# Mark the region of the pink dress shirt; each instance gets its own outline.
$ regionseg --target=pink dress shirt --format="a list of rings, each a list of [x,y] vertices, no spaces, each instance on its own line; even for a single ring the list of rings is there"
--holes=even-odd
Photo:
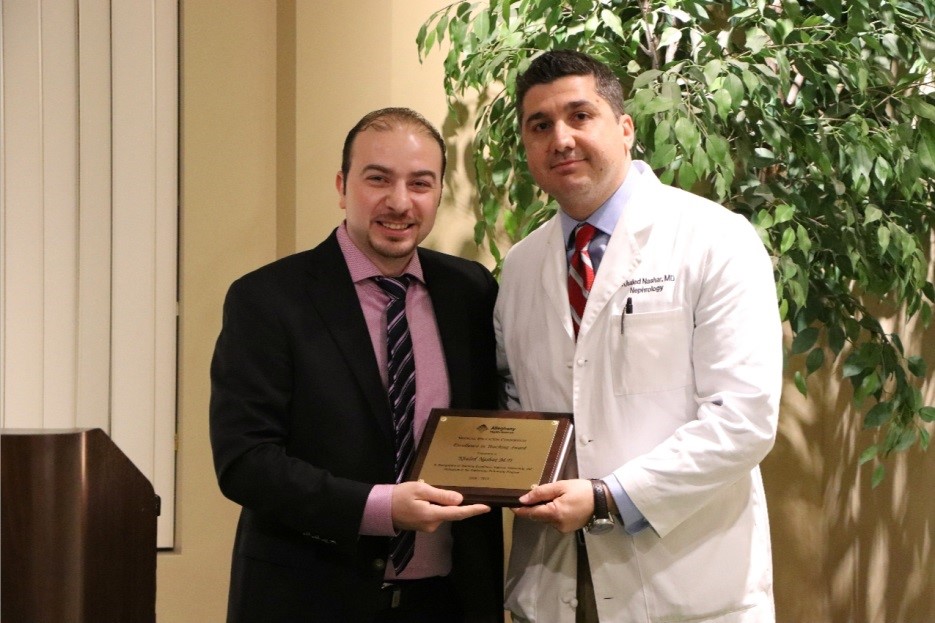
[[[448,407],[450,399],[448,376],[440,337],[431,300],[426,288],[418,255],[414,254],[404,272],[416,278],[407,289],[406,313],[413,345],[416,368],[415,438],[417,445],[431,409]],[[387,383],[386,325],[385,310],[389,297],[372,278],[383,275],[372,261],[363,254],[350,239],[343,222],[337,231],[337,238],[354,283],[370,335],[384,387]],[[413,579],[448,575],[451,570],[451,538],[450,525],[446,523],[433,533],[417,532],[414,557],[400,576],[396,576],[391,565],[387,565],[386,579]],[[365,508],[360,528],[361,535],[392,536],[395,532],[391,518],[392,484],[377,484],[372,489]]]

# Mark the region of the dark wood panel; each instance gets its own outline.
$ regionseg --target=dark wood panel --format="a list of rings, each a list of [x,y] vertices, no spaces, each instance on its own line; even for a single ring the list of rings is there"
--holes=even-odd
[[[39,431],[2,430],[0,453],[0,525],[2,532],[2,555],[0,559],[0,614],[4,623],[32,621],[81,622],[155,622],[155,590],[157,501],[152,485],[102,430]]]

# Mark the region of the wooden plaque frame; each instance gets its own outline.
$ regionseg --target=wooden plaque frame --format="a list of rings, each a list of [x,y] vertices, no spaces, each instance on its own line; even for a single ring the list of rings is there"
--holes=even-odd
[[[535,486],[555,481],[563,468],[573,431],[572,416],[568,413],[457,409],[433,409],[422,435],[409,479],[427,482],[435,487],[459,491],[464,497],[463,504],[483,503],[493,506],[521,506],[517,499]]]

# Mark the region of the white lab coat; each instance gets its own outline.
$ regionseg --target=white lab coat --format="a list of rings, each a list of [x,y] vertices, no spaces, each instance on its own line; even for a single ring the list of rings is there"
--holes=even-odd
[[[515,246],[505,260],[495,315],[500,370],[507,378],[507,404],[512,409],[574,412],[577,473],[584,478],[616,477],[652,526],[631,537],[618,524],[611,533],[587,536],[587,547],[601,622],[671,622],[766,623],[774,621],[770,540],[766,503],[758,464],[775,443],[782,372],[781,331],[771,260],[752,226],[744,217],[694,195],[662,184],[642,162],[634,162],[642,177],[611,238],[588,299],[577,343],[573,338],[566,288],[567,260],[560,222],[557,216]],[[575,535],[562,535],[549,526],[515,518],[506,602],[516,621],[574,623],[576,583]],[[633,313],[624,315],[627,298],[632,298]]]

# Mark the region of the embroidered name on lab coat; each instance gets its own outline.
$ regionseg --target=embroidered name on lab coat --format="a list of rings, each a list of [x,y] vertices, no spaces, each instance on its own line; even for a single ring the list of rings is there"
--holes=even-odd
[[[665,275],[653,277],[642,277],[629,280],[624,282],[624,286],[630,288],[630,293],[634,294],[645,293],[660,293],[666,285],[674,284],[676,277],[674,274],[665,274]]]

